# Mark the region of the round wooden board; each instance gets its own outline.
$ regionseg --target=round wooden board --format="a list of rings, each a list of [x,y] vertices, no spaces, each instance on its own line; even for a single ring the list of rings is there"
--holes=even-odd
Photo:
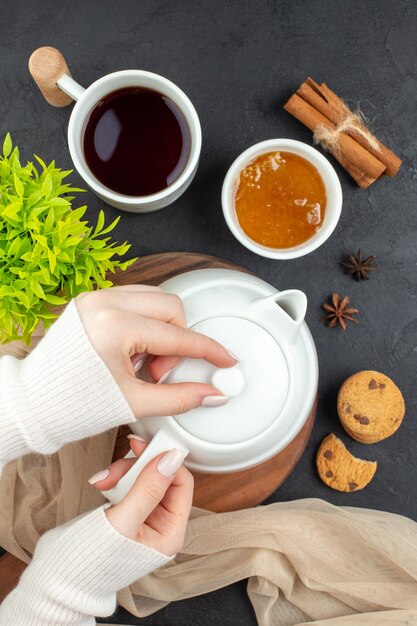
[[[281,452],[265,463],[244,471],[220,475],[195,473],[195,488],[193,505],[217,512],[229,511],[252,507],[263,501],[277,489],[293,470],[307,444],[315,418],[317,403],[317,397],[313,408],[305,425],[295,439]],[[114,280],[115,284],[124,285],[136,283],[157,285],[177,274],[192,270],[208,268],[225,268],[250,273],[248,270],[224,260],[212,256],[190,253],[163,253],[143,257],[124,272],[117,274]],[[114,454],[114,459],[124,456],[129,448],[126,436],[129,428],[123,427],[119,431]]]

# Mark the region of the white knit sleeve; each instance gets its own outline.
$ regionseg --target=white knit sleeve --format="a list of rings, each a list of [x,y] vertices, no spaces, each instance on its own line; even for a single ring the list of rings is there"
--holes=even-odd
[[[95,624],[94,616],[103,617],[111,615],[116,607],[116,592],[170,561],[174,557],[168,557],[148,547],[120,535],[109,522],[104,512],[104,506],[100,508],[46,533],[38,542],[32,562],[23,574],[17,587],[6,598],[0,608],[0,626],[91,626]]]
[[[0,358],[0,473],[2,465],[29,452],[52,453],[68,442],[84,438],[123,424],[134,422],[135,417],[110,372],[91,344],[84,329],[74,300],[72,301],[32,353],[22,361],[8,356]]]

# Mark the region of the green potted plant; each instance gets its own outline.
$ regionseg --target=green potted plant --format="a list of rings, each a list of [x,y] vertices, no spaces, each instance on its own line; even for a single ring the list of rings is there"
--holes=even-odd
[[[23,167],[20,162],[18,148],[13,146],[9,132],[3,142],[3,154],[0,158],[0,344],[22,339],[28,345],[37,327],[47,328],[58,315],[56,307],[65,304],[79,293],[96,288],[105,288],[113,285],[108,275],[118,269],[124,270],[136,260],[119,260],[131,247],[126,242],[120,245],[112,241],[108,234],[113,230],[120,218],[106,226],[104,214],[101,210],[96,225],[92,227],[84,218],[87,206],[73,207],[74,193],[82,191],[63,181],[73,170],[64,171],[56,167],[54,160],[48,165],[35,155],[37,163],[29,162]]]

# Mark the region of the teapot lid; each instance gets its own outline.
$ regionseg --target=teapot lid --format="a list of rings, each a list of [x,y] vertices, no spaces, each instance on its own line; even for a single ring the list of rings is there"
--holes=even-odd
[[[217,408],[199,407],[182,415],[174,416],[177,422],[192,435],[202,440],[217,444],[228,444],[239,443],[252,439],[266,430],[277,418],[286,403],[289,389],[289,370],[285,356],[275,338],[266,330],[254,321],[238,317],[228,316],[219,316],[200,321],[191,326],[192,330],[216,339],[236,356],[239,362],[232,368],[217,368],[203,359],[184,359],[170,374],[164,382],[173,383],[188,381],[212,384],[231,400],[226,404]]]

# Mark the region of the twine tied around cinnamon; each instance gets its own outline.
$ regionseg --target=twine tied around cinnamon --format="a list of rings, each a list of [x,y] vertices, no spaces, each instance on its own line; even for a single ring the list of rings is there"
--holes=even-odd
[[[339,97],[324,83],[319,84],[308,76],[283,107],[286,110],[314,133],[314,141],[321,144],[323,148],[332,154],[357,183],[362,188],[366,188],[384,175],[395,176],[401,166],[402,160],[370,133],[366,125],[366,120],[359,109],[355,112],[350,111],[344,101]]]
[[[320,144],[325,150],[330,150],[338,156],[340,156],[340,146],[339,139],[341,133],[355,133],[365,140],[369,147],[373,148],[376,152],[382,152],[377,140],[366,127],[367,121],[366,117],[358,107],[356,112],[348,111],[343,119],[336,125],[334,129],[327,128],[323,124],[319,124],[313,133],[313,140],[315,144]]]

